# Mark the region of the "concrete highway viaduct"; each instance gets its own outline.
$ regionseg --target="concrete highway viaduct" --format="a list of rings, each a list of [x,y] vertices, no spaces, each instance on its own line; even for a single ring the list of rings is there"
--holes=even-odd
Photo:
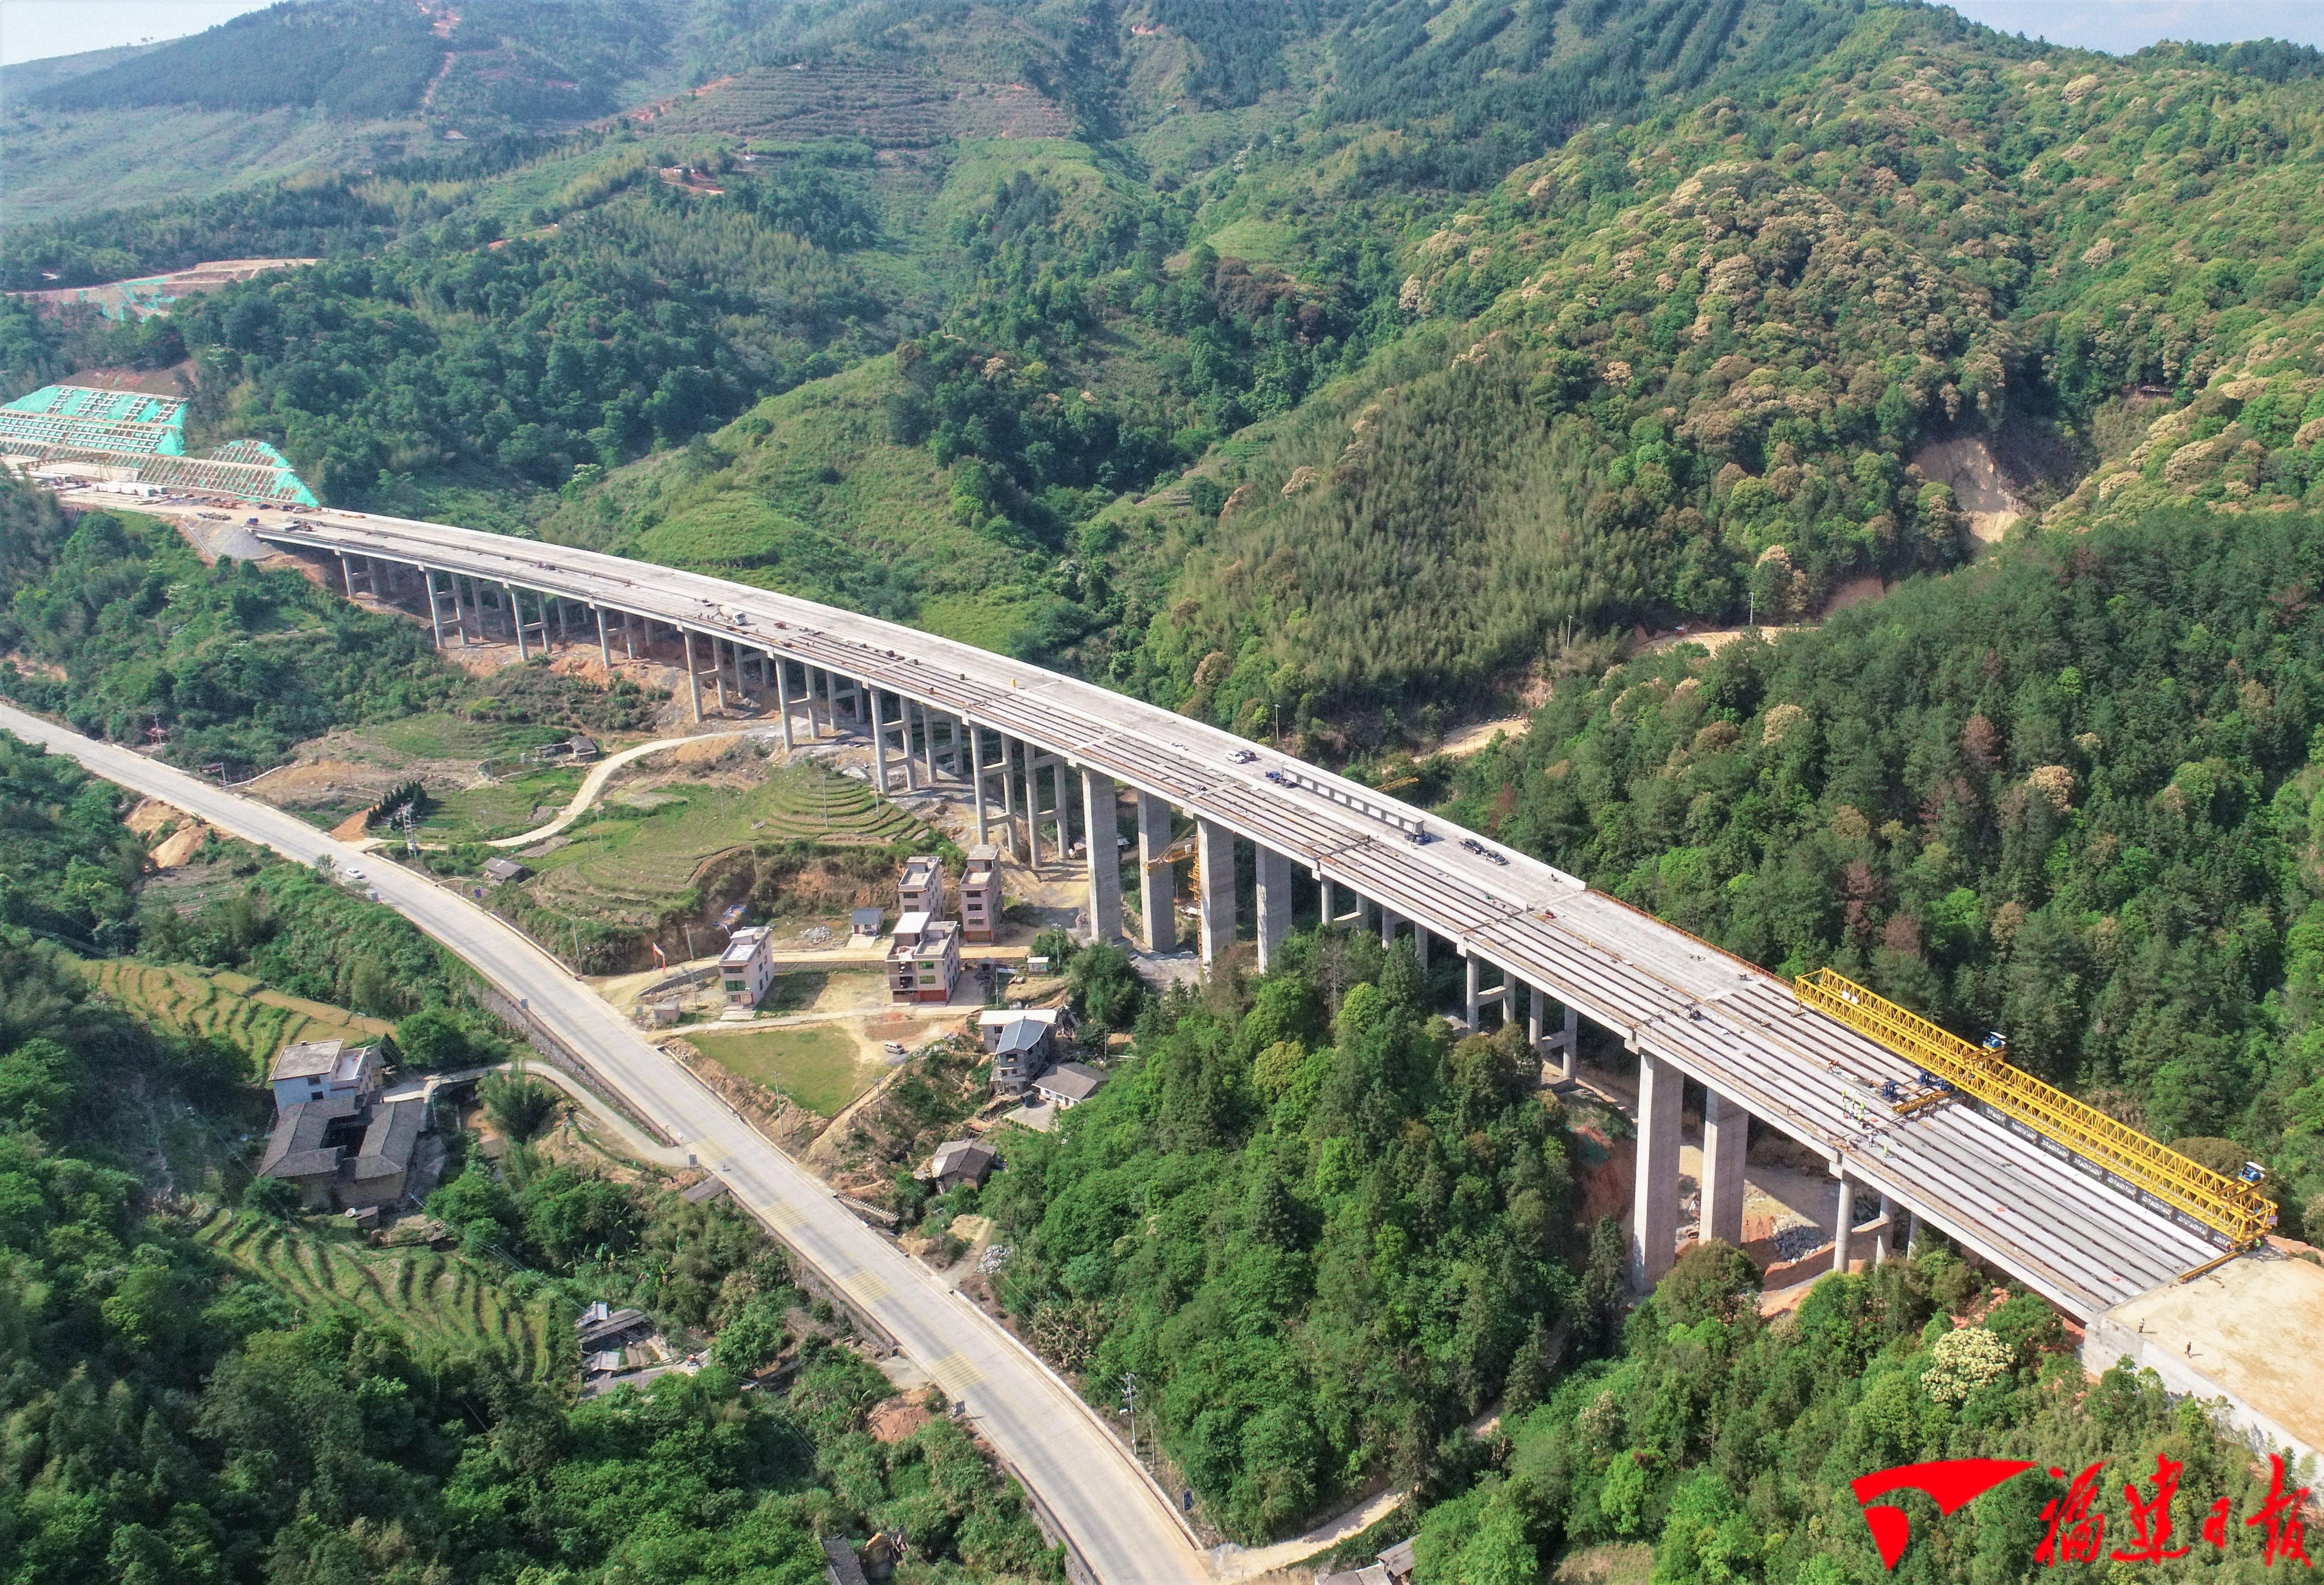
[[[1237,938],[1237,848],[1246,845],[1256,871],[1251,932],[1265,967],[1313,897],[1316,916],[1462,959],[1470,1027],[1522,1018],[1537,1049],[1571,1076],[1582,1021],[1612,1031],[1639,1062],[1631,1275],[1644,1287],[1669,1268],[1679,1243],[1681,1111],[1689,1083],[1702,1091],[1702,1232],[1740,1242],[1747,1134],[1754,1120],[1819,1151],[1830,1165],[1838,1210],[1834,1265],[1884,1257],[1920,1223],[1938,1229],[2083,1321],[2221,1257],[2226,1248],[2210,1231],[2061,1146],[1964,1101],[1896,1116],[1888,1100],[1920,1076],[1904,1057],[1803,1003],[1786,982],[1536,861],[1463,845],[1469,834],[1434,823],[1421,843],[1419,813],[1363,786],[1108,689],[911,629],[752,586],[599,553],[432,523],[331,511],[263,518],[253,531],[274,547],[323,561],[351,597],[360,590],[422,612],[443,646],[493,636],[526,653],[579,643],[600,656],[673,657],[687,675],[695,710],[738,700],[772,712],[787,742],[846,734],[869,742],[877,782],[889,792],[943,782],[967,792],[981,838],[1002,839],[1026,862],[1065,857],[1075,815],[1086,839],[1089,934],[1108,940],[1124,932],[1118,830],[1133,828],[1146,945],[1176,947],[1173,872],[1156,862],[1172,839],[1174,810],[1191,819],[1198,885],[1197,951],[1214,962]]]

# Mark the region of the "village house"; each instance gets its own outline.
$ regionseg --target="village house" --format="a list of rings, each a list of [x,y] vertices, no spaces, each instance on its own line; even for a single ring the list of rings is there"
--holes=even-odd
[[[960,970],[960,938],[958,926],[914,911],[901,917],[888,951],[887,961],[891,1003],[948,1003]]]
[[[996,1151],[980,1141],[965,1139],[948,1141],[939,1146],[922,1176],[933,1183],[939,1193],[964,1184],[981,1186],[999,1161]]]
[[[768,926],[747,926],[733,932],[722,954],[719,965],[723,992],[730,1009],[755,1009],[776,978],[772,957],[772,932]]]
[[[940,860],[931,855],[916,855],[907,859],[899,884],[899,910],[900,914],[925,913],[930,919],[943,919],[947,913],[945,873]]]
[[[278,1055],[268,1074],[278,1110],[302,1102],[346,1098],[359,1103],[367,1101],[380,1084],[384,1064],[383,1048],[376,1043],[350,1046],[342,1038],[287,1045]]]
[[[1106,1082],[1106,1075],[1080,1063],[1068,1062],[1060,1064],[1035,1081],[1035,1087],[1042,1101],[1053,1105],[1060,1111],[1069,1110],[1096,1092]]]
[[[964,875],[961,881],[961,923],[966,941],[989,945],[997,939],[1002,907],[999,853],[996,846],[986,843],[972,847],[967,853]]]

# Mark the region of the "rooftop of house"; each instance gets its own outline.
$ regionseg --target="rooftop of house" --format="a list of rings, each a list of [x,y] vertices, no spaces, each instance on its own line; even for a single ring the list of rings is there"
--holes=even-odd
[[[1082,1064],[1069,1062],[1062,1064],[1038,1081],[1038,1089],[1073,1101],[1085,1100],[1106,1083],[1106,1075]]]
[[[425,1121],[426,1103],[420,1097],[415,1096],[379,1102],[374,1108],[355,1156],[353,1175],[359,1181],[392,1175],[408,1170]]]
[[[836,1537],[822,1537],[820,1543],[826,1559],[826,1577],[832,1585],[869,1585],[854,1548],[845,1540]]]
[[[601,1301],[591,1304],[576,1322],[579,1348],[584,1353],[595,1352],[612,1341],[652,1327],[651,1318],[642,1310],[628,1307],[613,1310]]]
[[[928,886],[941,879],[941,866],[939,859],[930,855],[915,855],[906,861],[900,883],[905,889],[918,889]]]
[[[257,1169],[259,1175],[294,1179],[335,1174],[342,1149],[323,1144],[333,1124],[355,1115],[360,1109],[356,1097],[343,1095],[291,1103],[281,1107]]]
[[[995,1055],[1007,1056],[1028,1053],[1039,1048],[1053,1033],[1051,1023],[1020,1017],[1003,1027],[994,1048]]]
[[[276,1057],[270,1073],[270,1082],[318,1076],[337,1083],[352,1083],[358,1077],[364,1061],[377,1049],[370,1045],[349,1047],[342,1038],[287,1045]]]
[[[899,923],[890,954],[892,959],[942,953],[948,938],[960,928],[952,921],[933,919],[926,912],[907,913]]]
[[[768,926],[747,926],[733,933],[721,956],[721,966],[739,966],[747,964],[759,950],[768,942],[771,933]]]
[[[1060,1019],[1063,1009],[1056,1008],[983,1009],[979,1015],[979,1025],[984,1027],[1007,1026],[1020,1020],[1028,1020],[1054,1027]]]
[[[932,1177],[941,1178],[947,1175],[978,1174],[987,1169],[998,1159],[996,1151],[979,1140],[963,1139],[948,1141],[939,1146],[932,1157],[929,1172]]]

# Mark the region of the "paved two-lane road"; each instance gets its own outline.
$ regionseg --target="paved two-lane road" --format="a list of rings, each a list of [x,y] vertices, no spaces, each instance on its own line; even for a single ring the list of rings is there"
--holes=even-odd
[[[444,945],[570,1045],[625,1101],[720,1175],[738,1201],[766,1221],[820,1272],[873,1317],[956,1400],[965,1400],[981,1430],[1025,1478],[1104,1585],[1189,1585],[1210,1579],[1200,1555],[1174,1518],[1162,1494],[1081,1400],[998,1325],[840,1207],[828,1188],[774,1147],[675,1061],[651,1046],[567,971],[502,920],[419,876],[331,838],[287,814],[119,747],[97,742],[0,704],[0,728],[73,758],[97,776],[162,801],[293,860],[362,868],[380,898]]]

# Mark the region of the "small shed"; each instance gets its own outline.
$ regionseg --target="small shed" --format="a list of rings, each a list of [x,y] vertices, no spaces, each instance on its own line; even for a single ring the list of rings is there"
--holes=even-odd
[[[860,940],[875,938],[880,935],[884,920],[884,910],[879,907],[855,908],[851,914],[851,932],[853,938]]]
[[[494,857],[485,861],[482,868],[486,877],[496,883],[503,884],[526,879],[530,873],[528,867],[512,860],[503,857]]]
[[[826,1559],[825,1575],[828,1585],[870,1585],[853,1546],[841,1537],[822,1537],[820,1543]]]

